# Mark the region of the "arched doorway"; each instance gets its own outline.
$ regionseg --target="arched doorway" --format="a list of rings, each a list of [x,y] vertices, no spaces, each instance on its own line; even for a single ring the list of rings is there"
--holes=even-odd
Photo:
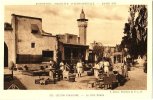
[[[4,67],[8,67],[8,48],[5,42],[4,43]]]

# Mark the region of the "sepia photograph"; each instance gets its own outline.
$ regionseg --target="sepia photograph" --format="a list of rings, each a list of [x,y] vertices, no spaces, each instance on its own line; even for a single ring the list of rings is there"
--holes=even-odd
[[[148,20],[148,5],[109,5],[95,4],[83,5],[67,4],[63,5],[55,4],[50,5],[4,5],[4,63],[3,67],[4,71],[4,85],[3,89],[6,90],[107,90],[147,90],[147,62]]]

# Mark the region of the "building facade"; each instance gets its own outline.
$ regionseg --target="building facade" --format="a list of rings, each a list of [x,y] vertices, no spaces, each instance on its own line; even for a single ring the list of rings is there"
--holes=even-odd
[[[79,60],[81,60],[85,62],[88,60],[89,51],[89,47],[90,46],[86,45],[87,34],[86,36],[87,32],[87,23],[88,19],[85,18],[85,14],[83,10],[83,8],[80,15],[80,17],[81,18],[77,19],[79,31],[79,36],[72,34],[67,33],[63,35],[57,35],[59,40],[59,51],[61,55],[61,60],[62,60],[69,63],[75,63]]]
[[[69,34],[66,34],[62,35],[57,35],[59,40],[58,45],[59,43],[59,48],[60,56],[57,57],[61,57],[60,59],[66,62],[71,63],[75,63],[79,60],[85,61],[89,59],[87,59],[89,46],[87,45],[83,45],[79,43],[79,40],[77,35]]]
[[[52,59],[57,62],[63,60],[67,62],[75,62],[79,60],[80,59],[84,61],[87,60],[89,46],[87,45],[86,44],[86,33],[87,23],[88,19],[85,19],[85,15],[83,9],[80,15],[80,16],[80,18],[76,21],[78,21],[79,31],[79,36],[77,35],[67,33],[65,34],[61,34],[54,36],[50,33],[47,33],[43,31],[42,26],[42,19],[40,18],[25,16],[12,14],[12,19],[11,24],[5,24],[4,43],[4,66],[8,66],[9,62],[13,61],[16,64],[23,64],[38,63],[47,62],[51,59]]]
[[[57,40],[56,36],[52,36],[51,34],[47,33],[42,30],[42,19],[40,18],[31,17],[12,14],[12,23],[11,21],[12,30],[5,30],[5,34],[4,41],[5,46],[4,55],[9,55],[4,60],[9,63],[11,61],[12,61],[17,64],[24,63],[40,63],[44,61],[48,61],[51,58],[55,60],[56,62],[56,54],[57,44]],[[8,52],[7,50],[8,48]],[[6,65],[8,65],[7,63]],[[6,59],[7,58],[9,59]]]
[[[12,61],[15,62],[15,37],[13,33],[13,29],[11,25],[12,24],[6,23],[4,25],[5,34],[4,32],[4,40],[5,38],[4,45],[4,66],[7,67],[8,66],[8,62]]]

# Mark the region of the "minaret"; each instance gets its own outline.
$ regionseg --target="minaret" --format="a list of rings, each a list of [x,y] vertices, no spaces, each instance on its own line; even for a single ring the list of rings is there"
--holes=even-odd
[[[83,9],[82,10],[80,16],[80,17],[78,20],[77,18],[79,30],[80,44],[86,45],[86,31],[88,19],[85,18],[85,15]]]

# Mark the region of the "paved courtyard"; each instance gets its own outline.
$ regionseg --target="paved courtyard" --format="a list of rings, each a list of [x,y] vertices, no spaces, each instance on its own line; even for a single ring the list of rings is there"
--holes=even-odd
[[[27,88],[25,89],[32,90],[75,90],[73,89],[82,90],[94,90],[97,88],[88,88],[87,84],[89,81],[96,80],[94,77],[95,76],[87,76],[86,72],[84,72],[83,76],[80,78],[76,78],[76,82],[69,82],[65,80],[59,81],[55,84],[42,85],[36,84],[35,83],[35,79],[39,78],[37,77],[39,76],[34,76],[22,75],[22,73],[18,71],[17,71],[14,73],[16,78]],[[147,74],[143,72],[143,69],[142,68],[138,68],[134,67],[130,72],[129,70],[129,77],[130,79],[122,86],[118,86],[120,87],[115,88],[115,90],[146,90],[147,88]]]
[[[116,90],[147,90],[147,74],[143,72],[143,68],[135,68],[131,71],[129,71],[129,76],[130,80],[127,81],[124,86],[117,87]]]

